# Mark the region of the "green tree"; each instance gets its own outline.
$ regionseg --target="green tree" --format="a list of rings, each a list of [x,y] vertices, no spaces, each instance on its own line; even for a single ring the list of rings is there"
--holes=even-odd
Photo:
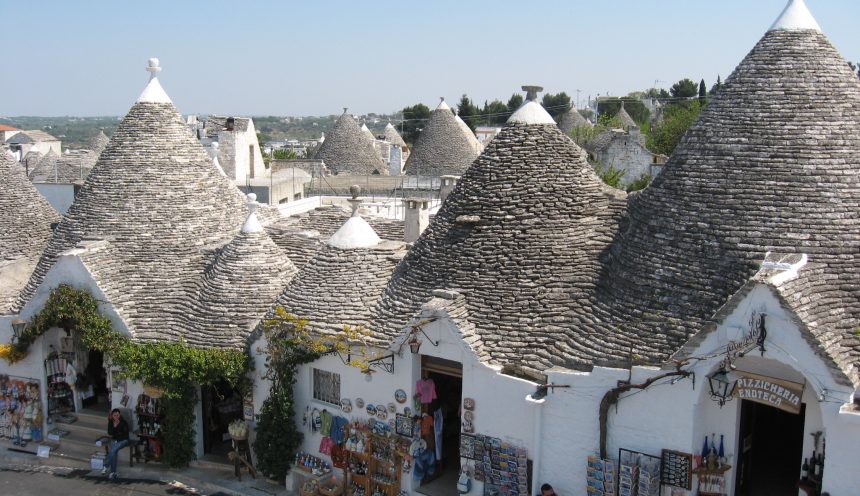
[[[648,186],[650,184],[652,177],[646,173],[641,175],[636,179],[629,184],[627,186],[625,189],[628,193],[641,190]]]
[[[508,110],[511,112],[515,112],[523,104],[524,100],[523,96],[518,93],[514,93],[508,101],[507,104]]]
[[[478,108],[465,93],[464,93],[458,103],[457,108],[459,115],[466,123],[470,128],[474,132],[480,112]]]
[[[542,104],[549,114],[554,118],[566,112],[570,109],[570,97],[564,92],[562,92],[557,94],[545,93],[542,99]]]
[[[711,88],[709,92],[709,96],[715,96],[722,86],[721,77],[718,75],[716,82]]]
[[[487,125],[501,125],[506,122],[511,113],[508,106],[499,100],[494,100],[488,104],[485,103],[483,113],[485,117],[483,120]]]
[[[654,125],[647,137],[647,148],[656,153],[671,155],[687,130],[698,117],[703,106],[698,100],[687,102],[681,102],[665,107],[663,121]]]
[[[415,143],[420,133],[430,116],[431,112],[428,106],[421,103],[412,106],[403,108],[400,113],[404,120],[402,124],[401,135],[405,142],[411,144]]]
[[[659,88],[650,88],[644,92],[644,96],[648,98],[653,98],[657,99],[661,101],[665,100],[671,97],[669,92],[662,88],[658,89]]]
[[[620,110],[623,101],[625,110],[635,121],[641,125],[650,119],[650,110],[637,98],[632,98],[628,97],[616,98],[611,98],[603,99],[598,102],[598,114],[602,116],[606,115],[613,116],[617,115]]]
[[[620,188],[621,181],[626,172],[616,168],[611,164],[606,164],[599,162],[593,165],[593,168],[595,172],[605,184],[615,188]]]
[[[273,151],[273,158],[277,160],[294,160],[299,158],[297,153],[295,151],[286,149],[277,149]]]
[[[697,95],[697,84],[688,78],[686,78],[679,81],[672,86],[670,90],[670,96],[677,98],[690,98]]]
[[[704,79],[701,79],[699,85],[698,89],[698,93],[699,103],[703,105],[706,103],[707,92],[706,85]]]

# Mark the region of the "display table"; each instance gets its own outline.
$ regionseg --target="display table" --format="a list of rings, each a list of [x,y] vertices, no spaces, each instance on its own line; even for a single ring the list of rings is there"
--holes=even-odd
[[[307,480],[311,479],[315,479],[319,482],[331,476],[331,472],[325,474],[315,475],[311,473],[300,469],[296,467],[292,467],[286,477],[285,484],[287,491],[291,494],[298,494],[300,489]]]

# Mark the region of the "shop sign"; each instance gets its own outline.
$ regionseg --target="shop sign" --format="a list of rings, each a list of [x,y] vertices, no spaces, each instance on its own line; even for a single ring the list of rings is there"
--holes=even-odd
[[[799,414],[801,406],[801,400],[805,384],[797,383],[755,374],[743,371],[735,371],[739,376],[734,394],[738,398],[752,401],[775,407],[788,412]]]
[[[734,360],[743,356],[750,350],[755,347],[759,348],[763,357],[765,350],[764,344],[767,334],[765,323],[766,315],[752,312],[749,323],[749,330],[745,336],[739,341],[730,341],[726,346],[725,355],[719,367],[724,370],[731,368]]]

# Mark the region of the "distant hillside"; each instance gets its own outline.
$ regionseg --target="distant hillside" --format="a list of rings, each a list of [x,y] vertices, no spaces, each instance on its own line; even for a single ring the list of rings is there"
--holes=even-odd
[[[49,117],[19,116],[21,117],[0,117],[0,124],[6,124],[23,130],[40,129],[62,140],[63,147],[78,148],[86,147],[93,136],[97,135],[99,130],[103,129],[106,135],[111,136],[117,127],[122,117],[109,116],[101,117],[75,117],[71,116]],[[303,140],[318,139],[322,132],[328,132],[338,115],[322,116],[293,117],[273,116],[252,116],[257,131],[262,134],[264,141],[291,139]],[[382,134],[389,117],[371,114],[359,117],[359,122],[367,122],[368,126],[374,134]],[[206,116],[201,114],[201,118]]]
[[[0,117],[0,124],[4,124],[24,130],[42,130],[60,139],[64,148],[83,148],[87,146],[91,138],[97,135],[100,129],[104,130],[106,135],[111,136],[119,124],[121,117],[110,116],[98,117],[73,117],[69,116],[55,117],[43,117],[22,116],[18,117]]]

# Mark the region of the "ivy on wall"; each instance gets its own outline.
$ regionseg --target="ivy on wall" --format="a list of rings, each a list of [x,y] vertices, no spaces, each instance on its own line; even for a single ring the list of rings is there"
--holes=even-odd
[[[163,426],[163,461],[173,467],[186,466],[194,457],[194,408],[197,400],[196,385],[212,385],[223,379],[242,393],[249,385],[247,377],[250,362],[246,353],[218,348],[196,348],[188,346],[183,340],[176,342],[135,342],[114,330],[111,321],[100,313],[97,300],[88,292],[65,284],[54,289],[40,312],[32,318],[16,343],[0,347],[3,358],[12,363],[25,357],[32,343],[51,328],[73,329],[79,333],[85,345],[109,356],[124,377],[162,389],[166,420]]]

